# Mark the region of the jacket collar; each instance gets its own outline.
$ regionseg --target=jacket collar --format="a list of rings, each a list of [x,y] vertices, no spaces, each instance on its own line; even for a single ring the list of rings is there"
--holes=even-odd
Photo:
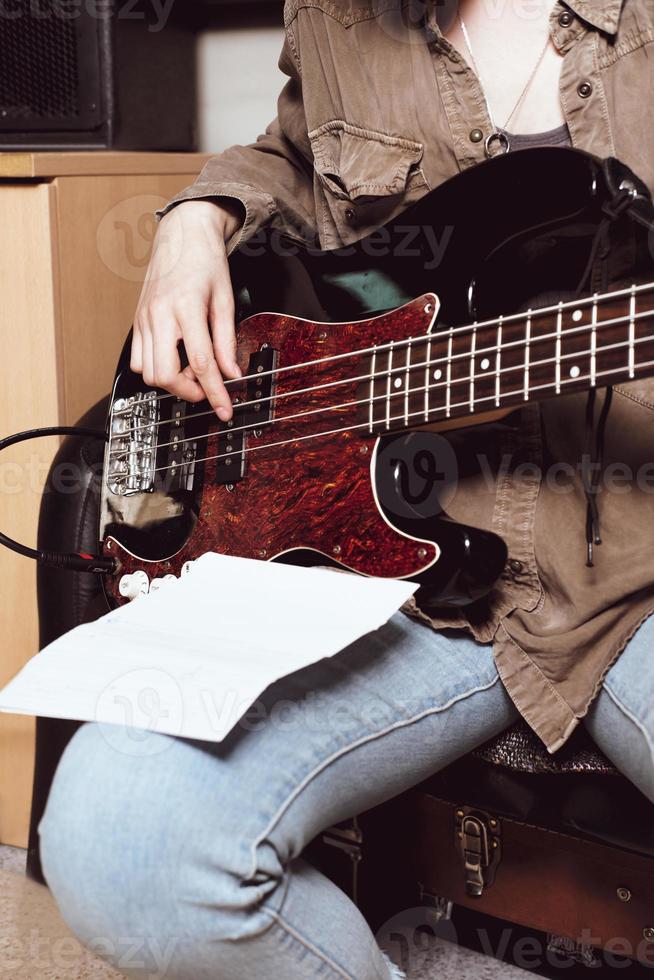
[[[614,36],[617,32],[623,0],[565,0],[565,4],[584,21],[592,26]]]
[[[624,0],[560,0],[564,4],[586,23],[606,33],[613,35],[617,33],[621,11]],[[438,37],[442,36],[436,17],[435,7],[442,4],[448,0],[433,0],[428,5],[428,24],[433,33]],[[413,4],[413,0],[402,0],[403,3]]]

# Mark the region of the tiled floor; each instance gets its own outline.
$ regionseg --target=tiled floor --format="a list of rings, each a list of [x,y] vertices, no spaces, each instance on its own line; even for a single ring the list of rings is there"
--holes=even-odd
[[[117,980],[120,976],[81,947],[72,936],[60,917],[47,889],[28,880],[24,876],[25,852],[0,846],[0,978],[6,980]],[[409,980],[520,980],[527,980],[528,973],[447,942],[435,942],[429,951],[415,956],[410,961]],[[270,980],[264,968],[261,980]]]

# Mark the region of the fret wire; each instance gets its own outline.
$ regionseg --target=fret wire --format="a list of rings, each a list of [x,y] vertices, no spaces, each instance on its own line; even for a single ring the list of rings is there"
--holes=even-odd
[[[429,421],[430,403],[429,399],[431,375],[430,365],[431,359],[431,347],[432,343],[430,334],[427,343],[427,348],[425,370],[425,384],[424,407],[425,421]]]
[[[407,345],[406,369],[405,390],[405,417],[408,424],[409,412],[409,396],[410,388],[409,390],[411,367],[411,338]]]
[[[451,326],[449,332],[447,357],[446,386],[446,416],[450,417],[451,389],[451,374],[452,360],[453,338],[453,329]]]
[[[559,303],[557,316],[556,337],[556,351],[555,355],[556,359],[556,365],[555,369],[556,377],[555,388],[556,394],[559,394],[561,389],[561,358],[562,338],[561,334],[562,326],[562,303]]]
[[[629,377],[632,378],[635,376],[635,329],[636,307],[636,288],[634,283],[631,288],[629,314],[629,340],[628,365]]]
[[[562,380],[562,387],[576,383],[578,385],[590,380],[590,375],[581,375],[576,378],[566,378]],[[622,373],[617,369],[611,368],[612,369],[601,370],[597,372],[597,377],[608,376]],[[532,386],[532,391],[539,391],[553,388],[552,382],[548,382],[538,385]],[[467,407],[468,402],[466,401],[451,404],[452,409],[462,408]],[[654,368],[654,359],[639,365],[640,368]],[[478,402],[494,400],[494,395],[487,395],[477,399]],[[506,397],[518,395],[518,390],[508,393]],[[395,416],[391,421],[396,421],[403,420],[403,416]],[[442,411],[442,407],[437,407],[432,409],[432,413]],[[625,346],[625,343],[614,345],[616,347]],[[507,371],[516,370],[512,367],[505,369]],[[419,413],[413,412],[412,417]],[[607,381],[607,385],[611,383]]]
[[[501,366],[501,353],[502,331],[502,325],[503,319],[500,315],[497,330],[496,350],[495,391],[495,403],[499,408],[501,395],[501,384],[500,380]]]
[[[474,413],[475,391],[475,362],[476,340],[476,320],[473,325],[471,343],[470,370],[470,393],[469,397],[470,405],[470,411]]]
[[[390,429],[390,405],[391,391],[392,375],[393,349],[394,343],[392,340],[389,345],[388,360],[388,374],[386,400],[386,428]]]
[[[591,328],[591,352],[590,363],[591,361],[590,377],[591,387],[596,387],[596,362],[597,340],[596,332],[597,328],[597,298],[598,294],[594,293],[593,298]]]
[[[590,354],[590,349],[582,351],[574,351],[562,354],[562,362],[573,361],[577,358]],[[555,364],[555,358],[551,357],[531,362],[531,366],[534,370]],[[604,346],[602,350],[606,352],[620,350],[628,346],[627,341],[617,341],[616,343]],[[522,370],[521,365],[511,365],[501,368],[500,375],[509,375],[514,372]],[[538,385],[531,385],[530,391],[543,390],[548,388],[555,389],[552,380]],[[562,387],[575,381],[590,379],[590,375],[580,375],[575,378],[562,378]],[[642,337],[635,340],[636,346],[649,343],[654,346],[654,337]],[[466,401],[454,403],[450,401],[450,409],[470,406],[467,398]],[[612,368],[604,371],[598,371],[597,376],[620,372],[619,368]],[[512,397],[518,395],[521,389],[517,388],[511,391],[503,393],[503,397]],[[446,382],[439,382],[431,385],[431,389],[447,388]],[[494,394],[476,398],[476,402],[496,399]],[[431,409],[431,412],[442,410],[443,406]],[[461,383],[468,381],[469,377],[460,378]],[[355,405],[359,402],[350,402],[345,405]],[[442,363],[437,358],[432,364]],[[418,414],[413,411],[412,416]]]
[[[370,400],[369,423],[370,433],[372,434],[374,430],[374,409],[375,391],[376,369],[376,360],[377,352],[376,348],[373,348],[371,363],[370,388]]]
[[[532,310],[529,308],[527,316],[525,335],[525,351],[524,374],[524,400],[529,401],[529,387],[530,365],[530,350],[531,336]]]

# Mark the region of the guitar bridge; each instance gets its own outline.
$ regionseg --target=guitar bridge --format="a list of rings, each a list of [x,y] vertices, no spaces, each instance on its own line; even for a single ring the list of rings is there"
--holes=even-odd
[[[107,486],[111,493],[123,496],[153,491],[156,467],[157,430],[159,419],[159,403],[156,392],[150,391],[119,399],[112,406],[108,449]]]

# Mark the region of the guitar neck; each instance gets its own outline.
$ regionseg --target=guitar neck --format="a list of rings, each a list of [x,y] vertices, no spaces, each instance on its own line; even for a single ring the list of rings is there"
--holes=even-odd
[[[431,336],[384,345],[372,353],[365,407],[371,432],[410,428],[424,423],[468,419],[474,424],[474,415],[482,415],[559,395],[606,386],[654,374],[654,282],[557,305],[445,330],[435,329]]]

